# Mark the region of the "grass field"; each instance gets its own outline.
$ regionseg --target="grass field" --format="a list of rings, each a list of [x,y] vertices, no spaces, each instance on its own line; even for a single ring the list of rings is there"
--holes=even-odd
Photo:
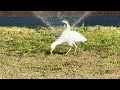
[[[13,26],[15,27],[0,27],[0,78],[5,79],[11,78],[12,79],[97,79],[120,79],[120,29],[119,27],[115,27],[93,26],[94,27],[90,26],[75,27],[74,30],[79,32],[83,34],[88,40],[87,42],[83,43],[77,43],[78,47],[76,55],[73,55],[74,49],[72,49],[70,53],[66,56],[65,54],[70,47],[67,43],[62,44],[56,47],[56,48],[53,55],[49,55],[49,51],[51,43],[55,41],[56,38],[60,36],[64,29],[63,28],[65,27],[54,27],[57,29],[54,31],[49,29],[45,27],[36,26],[30,27],[19,27]]]

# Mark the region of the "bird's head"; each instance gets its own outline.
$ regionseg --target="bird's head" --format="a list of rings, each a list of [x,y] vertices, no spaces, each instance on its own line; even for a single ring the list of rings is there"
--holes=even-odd
[[[59,39],[56,40],[56,41],[52,43],[50,49],[50,50],[51,55],[56,46],[62,43],[63,42]]]
[[[61,21],[67,25],[67,30],[70,30],[71,28],[67,20],[63,20]]]
[[[56,46],[57,45],[56,42],[53,42],[51,45],[50,49],[50,53],[51,55]]]
[[[68,21],[66,20],[62,20],[62,22],[68,24]]]

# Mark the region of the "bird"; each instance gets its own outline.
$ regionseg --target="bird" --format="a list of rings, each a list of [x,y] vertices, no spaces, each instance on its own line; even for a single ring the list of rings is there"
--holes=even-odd
[[[87,41],[87,38],[86,38],[81,34],[75,31],[71,30],[71,26],[69,24],[67,20],[62,20],[62,23],[66,24],[66,28],[62,33],[60,37],[54,41],[51,45],[50,53],[52,54],[54,49],[55,49],[56,46],[61,44],[65,42],[66,42],[71,46],[69,50],[67,51],[66,55],[70,52],[73,46],[75,46],[74,55],[75,55],[77,49],[77,45],[74,43],[79,42],[83,42]]]

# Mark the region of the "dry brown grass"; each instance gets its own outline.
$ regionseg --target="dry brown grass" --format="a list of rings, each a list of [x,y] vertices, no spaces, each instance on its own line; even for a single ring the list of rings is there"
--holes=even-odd
[[[50,78],[57,79],[62,79],[60,78],[67,79],[92,79],[99,78],[104,79],[104,78],[108,79],[111,78],[115,79],[120,78],[120,69],[119,71],[120,65],[120,57],[115,55],[109,56],[106,58],[101,58],[101,56],[96,54],[95,52],[81,52],[75,56],[71,54],[72,55],[57,55],[59,54],[53,55],[48,55],[42,54],[38,56],[34,57],[19,57],[7,56],[1,55],[0,58],[3,60],[0,60],[1,64],[1,73],[0,78],[26,78],[31,79],[29,78],[41,79],[39,78],[46,79],[52,79]]]

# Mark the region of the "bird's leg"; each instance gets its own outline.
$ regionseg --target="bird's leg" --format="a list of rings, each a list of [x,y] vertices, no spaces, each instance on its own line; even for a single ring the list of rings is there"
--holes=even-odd
[[[74,55],[75,55],[77,49],[77,45],[75,44],[74,43],[75,48]]]
[[[72,48],[70,48],[66,54],[66,55],[70,52]]]

